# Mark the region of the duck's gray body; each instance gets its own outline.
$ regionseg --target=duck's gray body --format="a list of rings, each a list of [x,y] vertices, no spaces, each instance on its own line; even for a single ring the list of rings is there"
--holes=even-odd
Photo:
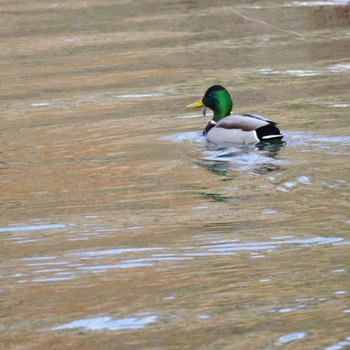
[[[278,139],[282,139],[283,135],[280,135],[279,131],[276,127],[274,122],[255,114],[246,114],[244,115],[232,114],[216,122],[212,120],[208,123],[203,133],[209,141],[216,143],[236,143],[247,144],[256,143],[265,140]],[[263,132],[267,130],[270,132]],[[275,132],[270,133],[275,130]]]

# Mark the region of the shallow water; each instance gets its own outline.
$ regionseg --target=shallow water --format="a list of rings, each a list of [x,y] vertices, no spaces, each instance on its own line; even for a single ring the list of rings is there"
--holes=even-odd
[[[2,242],[0,281],[1,311],[0,330],[1,349],[286,349],[346,349],[350,346],[349,259],[350,236],[349,195],[350,31],[347,1],[283,1],[155,2],[78,0],[73,2],[3,2],[1,59],[2,63],[1,190],[0,238]],[[200,135],[209,118],[184,107],[200,97],[208,86],[219,83],[227,87],[233,96],[235,112],[256,112],[277,122],[285,137],[281,144],[237,145],[212,145]]]

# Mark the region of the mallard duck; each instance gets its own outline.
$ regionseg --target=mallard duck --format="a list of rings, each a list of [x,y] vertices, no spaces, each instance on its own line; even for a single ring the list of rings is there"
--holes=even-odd
[[[226,89],[219,85],[214,85],[207,90],[203,98],[187,106],[187,108],[206,107],[210,108],[214,114],[212,120],[209,121],[203,132],[209,141],[216,143],[242,143],[244,144],[257,143],[261,141],[282,140],[283,136],[277,127],[275,122],[266,119],[257,114],[252,113],[241,115],[235,114],[231,114],[233,103],[230,95]]]

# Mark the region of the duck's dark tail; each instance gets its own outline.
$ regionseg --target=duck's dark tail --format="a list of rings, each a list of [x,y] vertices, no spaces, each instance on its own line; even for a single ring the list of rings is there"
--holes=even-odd
[[[280,140],[285,136],[281,135],[280,131],[276,126],[274,123],[272,123],[261,127],[257,129],[256,130],[257,137],[258,137],[260,141],[279,140]]]

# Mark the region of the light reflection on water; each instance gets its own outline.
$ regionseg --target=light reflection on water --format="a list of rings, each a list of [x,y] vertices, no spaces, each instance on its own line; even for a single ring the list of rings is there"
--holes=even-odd
[[[35,225],[21,226],[5,227],[1,227],[0,229],[0,233],[4,232],[9,232],[28,231],[36,231],[40,230],[57,229],[61,229],[66,227],[65,225],[59,224],[44,224],[42,225]]]
[[[276,342],[276,345],[281,345],[289,343],[297,340],[302,339],[306,336],[306,333],[302,332],[298,332],[296,333],[292,333],[281,336]]]
[[[198,158],[193,161],[207,168],[215,173],[224,174],[228,171],[251,171],[258,174],[267,174],[281,169],[284,165],[299,161],[299,159],[291,159],[284,157],[283,148],[286,147],[291,148],[300,153],[310,152],[317,153],[326,151],[329,155],[339,154],[346,155],[350,154],[350,136],[327,136],[315,134],[309,132],[293,131],[283,131],[284,137],[283,142],[275,143],[259,143],[255,145],[242,146],[238,145],[217,145],[207,142],[200,132],[189,132],[171,135],[161,138],[163,140],[181,144],[187,142],[196,147],[196,153],[192,152],[188,155]],[[293,187],[298,183],[305,184],[311,184],[310,177],[300,174],[296,182],[290,183],[285,182],[284,187],[278,186],[276,189],[283,192],[288,192],[288,188]]]
[[[111,96],[118,99],[137,99],[144,98],[155,97],[164,96],[164,94],[160,93],[140,93],[136,94],[131,94],[115,95]]]
[[[310,7],[331,6],[344,6],[348,4],[348,0],[323,0],[319,1],[295,1],[277,4],[267,5],[263,4],[253,5],[242,5],[243,8],[256,9],[268,8],[285,7]]]
[[[78,320],[65,324],[58,326],[53,327],[50,329],[55,331],[59,330],[72,329],[78,328],[87,331],[102,331],[106,330],[110,331],[127,330],[134,330],[143,328],[148,325],[157,321],[158,317],[155,315],[142,314],[118,319],[114,319],[106,316],[93,318],[83,319]]]
[[[307,6],[305,7],[314,6],[337,6],[346,5],[348,4],[348,0],[331,0],[327,1],[295,1],[289,4],[285,4],[285,6]]]
[[[310,77],[328,74],[340,73],[345,72],[350,70],[350,62],[341,63],[329,66],[323,69],[294,69],[278,70],[270,68],[261,68],[257,71],[261,74],[266,75],[287,75],[297,77]]]
[[[340,350],[347,349],[350,345],[350,336],[347,337],[347,338],[336,343],[332,345],[325,347],[324,350]]]
[[[244,253],[249,253],[251,259],[265,258],[267,254],[271,253],[278,249],[297,247],[301,248],[314,246],[348,244],[342,237],[313,237],[300,239],[289,236],[273,236],[270,241],[260,242],[242,242],[236,239],[230,240],[213,240],[212,236],[200,235],[196,237],[198,244],[193,246],[173,247],[136,247],[70,252],[62,257],[46,256],[40,256],[33,258],[25,258],[13,261],[9,269],[12,273],[3,273],[3,278],[15,278],[20,283],[62,282],[82,277],[87,273],[105,273],[110,270],[150,267],[157,265],[163,262],[189,261],[198,258],[233,255]]]
[[[350,146],[350,136],[330,136],[315,134],[311,132],[295,131],[283,131],[284,139],[288,147],[303,148],[299,151],[303,151],[305,147],[312,147],[316,153],[320,148],[329,147],[327,148],[336,147],[342,147]],[[215,145],[211,143],[207,143],[206,139],[199,130],[195,132],[187,132],[179,134],[175,134],[162,137],[162,140],[168,140],[175,143],[179,143],[188,142],[192,144],[200,144],[211,145],[215,150]],[[231,145],[233,150],[252,151],[259,149],[259,144],[254,145],[245,146],[235,145],[237,146]],[[272,147],[274,144],[263,143],[265,144],[268,150],[268,146]],[[221,148],[219,144],[216,148],[220,151]],[[230,149],[230,144],[226,146]],[[219,152],[218,157],[221,156]]]

